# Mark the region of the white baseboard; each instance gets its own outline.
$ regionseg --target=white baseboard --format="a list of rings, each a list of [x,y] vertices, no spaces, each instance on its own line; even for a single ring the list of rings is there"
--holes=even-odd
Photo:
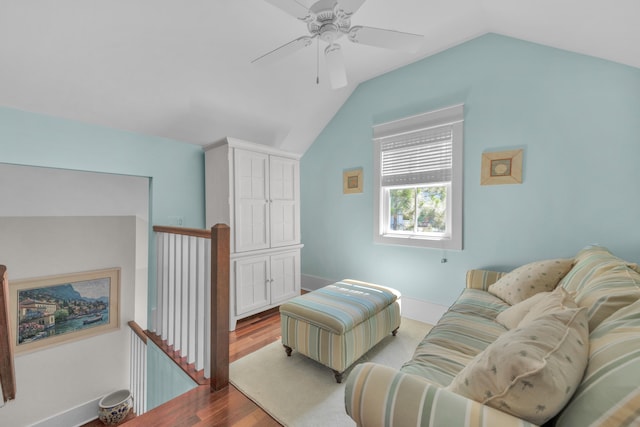
[[[403,296],[401,298],[401,312],[403,317],[405,317],[434,325],[439,321],[442,316],[448,309],[448,307],[442,305]]]
[[[435,325],[444,313],[447,311],[448,307],[408,297],[402,296],[401,303],[402,316],[430,324]],[[304,290],[311,291],[321,288],[336,281],[331,279],[310,275],[301,275],[301,285]]]
[[[77,427],[85,424],[98,418],[98,404],[101,398],[98,398],[65,411],[31,425],[31,427],[68,427],[72,426]]]

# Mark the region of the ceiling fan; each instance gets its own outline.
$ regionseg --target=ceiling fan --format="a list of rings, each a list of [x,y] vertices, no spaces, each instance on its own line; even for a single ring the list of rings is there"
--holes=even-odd
[[[345,64],[340,45],[335,42],[346,34],[348,41],[379,47],[415,52],[420,46],[423,36],[414,34],[385,29],[362,26],[351,26],[351,17],[361,6],[365,0],[319,0],[308,7],[295,0],[266,0],[267,2],[306,23],[310,35],[302,36],[275,49],[253,60],[252,63],[264,63],[276,61],[303,48],[311,45],[314,39],[322,40],[328,44],[324,51],[331,86],[335,89],[346,86],[347,82]]]

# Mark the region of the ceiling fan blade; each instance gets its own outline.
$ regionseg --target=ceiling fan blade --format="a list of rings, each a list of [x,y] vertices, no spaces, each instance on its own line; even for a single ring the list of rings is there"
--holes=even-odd
[[[373,46],[406,51],[412,53],[416,52],[419,48],[424,36],[415,34],[371,27],[359,26],[353,26],[348,33],[348,37],[350,41]]]
[[[365,0],[339,0],[338,2],[339,8],[343,10],[345,12],[350,15],[354,13],[361,7]]]
[[[310,45],[314,37],[308,36],[303,36],[273,50],[251,61],[251,63],[255,63],[259,62],[265,64],[272,63],[285,57],[301,49]]]
[[[287,13],[301,20],[311,19],[309,9],[304,5],[295,0],[264,0],[266,1],[274,6],[275,6]]]
[[[330,44],[325,50],[325,56],[329,78],[332,89],[337,89],[347,85],[347,80],[345,64],[340,45],[336,44]]]

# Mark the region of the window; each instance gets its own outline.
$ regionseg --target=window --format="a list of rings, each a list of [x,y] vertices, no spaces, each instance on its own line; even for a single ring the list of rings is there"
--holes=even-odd
[[[379,243],[396,244],[447,249],[462,249],[462,184],[463,104],[374,126],[374,171],[376,179],[375,199],[375,241]]]

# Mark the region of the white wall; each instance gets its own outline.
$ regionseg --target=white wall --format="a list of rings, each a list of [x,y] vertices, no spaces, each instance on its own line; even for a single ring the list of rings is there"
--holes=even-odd
[[[114,390],[129,387],[129,329],[125,323],[133,319],[146,328],[146,300],[148,253],[149,182],[147,178],[28,167],[0,164],[0,262],[8,267],[9,282],[19,279],[113,267],[121,267],[119,330],[42,350],[16,356],[17,397],[0,410],[0,426],[22,426],[35,424],[68,426],[80,424],[96,417],[97,399]]]
[[[96,399],[112,391],[129,386],[129,332],[126,322],[132,319],[134,314],[136,217],[2,217],[0,221],[0,235],[3,243],[0,249],[0,259],[8,266],[9,284],[16,277],[25,278],[117,267],[121,267],[119,329],[96,336],[25,354],[16,355],[15,360],[17,391],[16,399],[8,403],[0,412],[0,424],[10,426],[25,426]]]

